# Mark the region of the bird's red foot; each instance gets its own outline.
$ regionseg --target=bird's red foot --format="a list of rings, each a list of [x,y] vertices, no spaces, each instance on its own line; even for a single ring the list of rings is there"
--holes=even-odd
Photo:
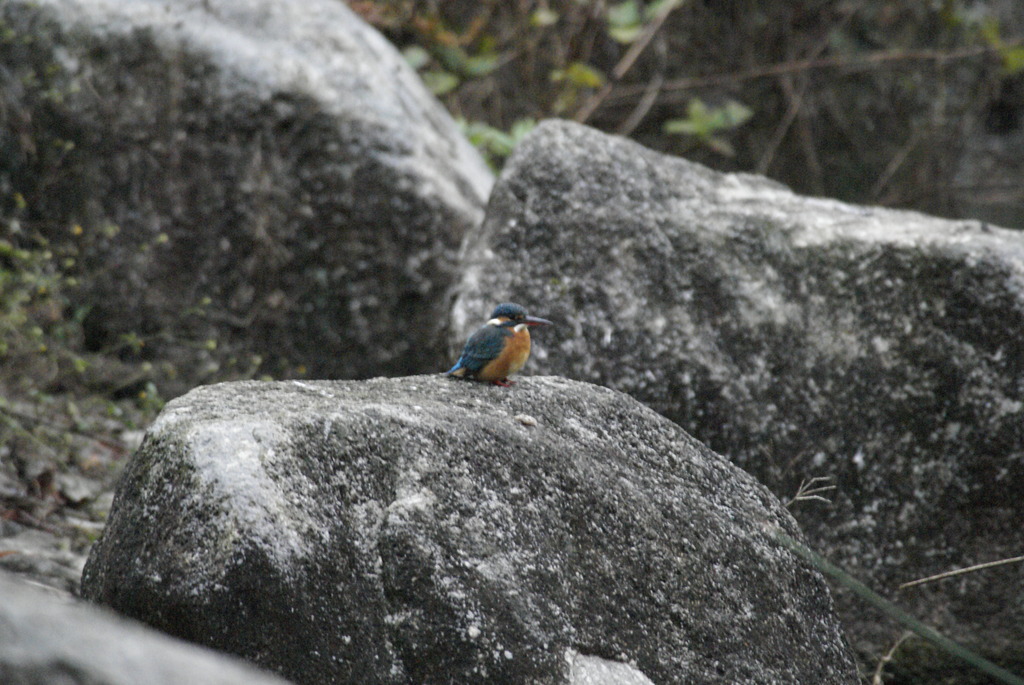
[[[515,382],[510,380],[507,378],[503,378],[492,381],[492,383],[498,386],[503,387],[508,387],[513,386]]]

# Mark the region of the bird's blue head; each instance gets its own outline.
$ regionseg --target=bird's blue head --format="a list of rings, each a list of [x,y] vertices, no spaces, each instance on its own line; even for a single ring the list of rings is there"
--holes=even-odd
[[[491,315],[491,321],[503,318],[508,320],[501,326],[513,326],[519,324],[525,324],[529,326],[540,325],[551,325],[550,321],[536,317],[528,316],[525,308],[520,305],[512,303],[501,303],[493,311]]]
[[[494,319],[503,317],[514,320],[524,318],[527,313],[525,308],[520,305],[512,303],[503,303],[498,305],[493,311],[490,318]]]

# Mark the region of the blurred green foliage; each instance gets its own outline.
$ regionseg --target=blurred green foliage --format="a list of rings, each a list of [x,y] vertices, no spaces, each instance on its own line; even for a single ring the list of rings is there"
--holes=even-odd
[[[114,238],[121,230],[113,224],[86,227],[74,220],[57,227],[40,218],[73,199],[54,191],[60,180],[74,174],[79,153],[74,131],[54,123],[77,90],[60,65],[32,49],[37,34],[17,31],[0,20],[0,94],[0,515],[30,525],[46,526],[45,517],[66,504],[81,502],[61,489],[60,479],[75,472],[110,476],[131,447],[122,437],[148,423],[165,403],[153,379],[152,365],[140,358],[145,343],[140,335],[128,335],[99,350],[88,344],[87,320],[93,306],[82,295],[82,284],[103,265],[86,266],[82,257],[87,247]]]
[[[74,340],[79,335],[80,315],[65,316],[67,302],[63,294],[77,285],[77,279],[64,273],[63,266],[73,266],[73,257],[63,262],[50,250],[46,241],[39,237],[35,238],[33,247],[21,247],[10,240],[0,236],[0,361],[7,365],[23,357],[50,354]],[[19,197],[16,204],[24,203]]]
[[[457,121],[470,142],[478,148],[493,169],[499,169],[503,161],[511,154],[519,140],[532,130],[536,124],[535,120],[527,118],[514,122],[508,133],[482,122],[468,122],[463,119]]]
[[[848,201],[907,207],[945,216],[957,216],[957,203],[985,201],[986,188],[966,187],[957,170],[967,131],[1018,126],[1024,118],[1022,12],[963,0],[859,2],[768,3],[743,0],[530,0],[512,3],[501,0],[351,0],[350,6],[404,50],[407,58],[456,117],[493,164],[500,163],[517,123],[559,116],[633,138],[652,149],[687,156],[719,170],[764,173],[804,193],[833,196]],[[1008,189],[1024,186],[988,175],[992,202],[1006,204]]]
[[[680,134],[690,136],[720,153],[730,157],[735,155],[735,150],[726,138],[717,134],[737,128],[753,116],[753,111],[741,103],[731,100],[719,107],[710,107],[698,98],[692,98],[687,106],[687,117],[683,118],[666,120],[663,125],[664,131],[670,134]]]
[[[683,4],[683,0],[655,0],[645,3],[638,0],[627,0],[610,6],[607,10],[608,35],[619,43],[630,44],[637,40],[650,23],[664,13],[670,12]]]

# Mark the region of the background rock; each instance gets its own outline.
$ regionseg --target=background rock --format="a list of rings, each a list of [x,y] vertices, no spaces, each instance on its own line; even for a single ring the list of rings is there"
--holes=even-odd
[[[795,505],[796,515],[812,541],[831,558],[941,631],[1020,671],[1024,671],[1024,565],[1009,566],[897,594],[898,583],[970,564],[1017,556],[1024,545],[1024,380],[1024,240],[1017,232],[799,196],[762,177],[721,174],[570,123],[546,122],[523,141],[495,186],[482,232],[467,249],[467,271],[453,315],[452,353],[498,300],[515,300],[556,323],[537,343],[529,368],[606,385],[631,394],[754,474],[784,499],[794,496],[802,480],[827,476],[836,487],[829,504],[808,500]],[[896,639],[901,631],[843,594],[840,610],[856,647],[873,661]],[[941,660],[924,666],[923,683],[941,676],[976,678]]]
[[[101,609],[66,599],[0,572],[0,680],[7,685],[59,684],[64,685],[195,685],[285,685],[286,681],[262,672],[238,660],[161,635],[133,621],[126,620]]]
[[[24,577],[70,594],[78,590],[81,574],[86,558],[86,552],[76,545],[74,540],[62,530],[44,530],[27,528],[12,522],[4,521],[0,523],[0,569],[20,574]]]
[[[41,234],[56,253],[72,260],[80,281],[73,309],[82,308],[86,352],[119,349],[123,355],[159,362],[151,375],[170,394],[211,379],[265,372],[352,377],[432,369],[437,365],[458,248],[467,229],[478,224],[493,176],[395,49],[336,0],[282,3],[271,0],[143,0],[121,3],[98,0],[9,0],[0,7],[0,98],[0,213],[17,234]],[[420,348],[410,349],[405,329],[417,329]]]
[[[608,682],[612,676],[662,683],[856,683],[855,669],[834,617],[825,581],[769,537],[772,525],[796,535],[792,517],[765,488],[668,421],[619,392],[556,378],[528,378],[510,390],[434,376],[357,382],[230,383],[200,388],[168,404],[124,473],[103,538],[94,547],[83,575],[83,595],[181,637],[235,653],[304,683],[521,683]]]

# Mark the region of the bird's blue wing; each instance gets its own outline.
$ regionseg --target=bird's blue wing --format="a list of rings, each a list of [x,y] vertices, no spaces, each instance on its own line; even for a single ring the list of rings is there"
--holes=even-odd
[[[486,325],[474,333],[467,342],[457,363],[448,373],[464,368],[470,375],[478,372],[489,362],[498,357],[505,345],[507,340],[512,334],[507,328]]]

